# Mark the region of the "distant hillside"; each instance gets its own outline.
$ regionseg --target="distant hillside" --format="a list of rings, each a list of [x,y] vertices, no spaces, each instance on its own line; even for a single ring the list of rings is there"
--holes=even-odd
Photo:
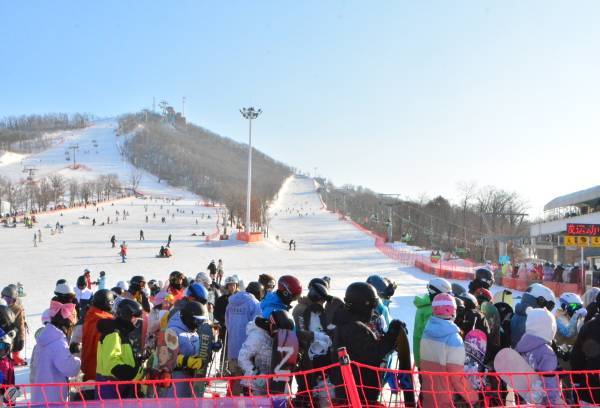
[[[6,117],[0,120],[0,149],[13,151],[21,153],[28,153],[45,149],[49,145],[44,139],[44,133],[55,131],[82,128],[87,126],[91,117],[86,114],[76,114],[70,115],[63,113],[53,113],[42,115],[27,115]]]
[[[133,132],[133,136],[125,144],[124,153],[133,164],[176,186],[185,186],[191,191],[207,198],[227,205],[232,218],[243,218],[245,214],[245,205],[247,174],[247,145],[239,143],[192,124],[186,124],[181,121],[170,121],[166,116],[146,112],[121,116],[119,123],[119,133],[124,134]],[[268,202],[276,195],[284,180],[292,173],[293,169],[253,148],[252,185],[252,222],[258,225],[264,224],[263,214]]]

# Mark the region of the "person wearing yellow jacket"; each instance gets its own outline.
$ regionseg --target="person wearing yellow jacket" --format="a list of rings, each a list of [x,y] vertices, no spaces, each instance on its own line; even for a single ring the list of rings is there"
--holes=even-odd
[[[135,356],[129,340],[129,334],[134,330],[136,323],[142,316],[142,307],[138,302],[128,299],[122,299],[117,306],[115,319],[103,319],[99,321],[97,327],[100,334],[97,351],[96,382],[141,380],[144,374],[144,368],[145,356]],[[112,385],[104,385],[99,387],[99,392],[102,399],[132,398],[140,395],[139,388],[137,392],[132,384],[123,384],[118,386]]]

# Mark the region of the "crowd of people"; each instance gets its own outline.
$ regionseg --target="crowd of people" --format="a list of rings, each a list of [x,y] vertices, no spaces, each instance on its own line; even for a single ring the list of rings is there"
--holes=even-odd
[[[466,289],[437,276],[429,281],[424,294],[415,298],[416,313],[411,334],[404,322],[391,318],[389,308],[397,286],[388,278],[375,275],[347,286],[343,300],[330,294],[331,277],[325,276],[312,278],[304,291],[300,280],[290,274],[277,278],[264,273],[245,285],[235,274],[223,278],[223,263],[212,260],[206,270],[191,278],[178,271],[171,272],[165,283],[138,275],[108,290],[104,271],[94,282],[86,269],[72,288],[64,279],[58,280],[48,308],[42,315],[44,326],[35,333],[35,344],[30,363],[30,384],[66,383],[71,379],[99,382],[100,386],[70,396],[68,387],[52,386],[32,387],[29,395],[33,403],[62,402],[77,399],[139,398],[144,395],[189,397],[198,395],[198,385],[191,382],[168,382],[172,379],[230,376],[238,377],[229,383],[228,395],[264,395],[292,387],[290,376],[265,379],[264,375],[296,372],[325,367],[337,362],[336,349],[345,347],[351,360],[373,367],[395,367],[391,355],[397,350],[399,337],[412,335],[414,365],[420,372],[465,373],[467,356],[464,339],[474,330],[484,332],[487,344],[479,371],[484,375],[480,382],[469,381],[468,375],[445,377],[420,375],[421,391],[415,402],[425,406],[476,406],[484,404],[504,405],[509,392],[497,377],[485,373],[494,371],[494,357],[504,348],[514,348],[537,371],[598,369],[599,332],[600,288],[591,288],[582,298],[573,293],[563,293],[557,299],[548,287],[535,282],[528,288],[513,309],[512,300],[502,292],[492,295],[494,275],[488,268],[479,268]],[[3,288],[0,306],[0,376],[5,386],[14,386],[14,367],[25,363],[21,356],[27,331],[24,310],[14,285]],[[347,401],[340,369],[295,376],[296,397],[288,402],[296,406],[311,406],[318,400],[317,390],[330,389],[327,401]],[[551,405],[563,402],[590,404],[600,400],[600,379],[571,377],[574,386],[586,386],[588,392],[567,393],[572,386],[561,386],[564,380],[555,375],[543,375],[545,403]],[[378,402],[385,383],[375,369],[355,368],[355,378],[361,379],[360,399],[369,404]],[[159,341],[171,329],[178,337],[178,348],[171,367],[165,365]],[[160,387],[144,387],[139,382],[114,385],[114,381],[162,380]],[[495,308],[499,317],[497,326],[488,318],[489,307]],[[405,393],[415,390],[411,380],[400,382]],[[292,352],[278,353],[283,347]]]

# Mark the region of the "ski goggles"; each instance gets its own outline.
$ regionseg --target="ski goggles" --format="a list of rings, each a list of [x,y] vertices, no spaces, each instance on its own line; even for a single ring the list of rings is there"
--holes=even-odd
[[[539,296],[537,299],[537,302],[538,306],[545,308],[550,311],[554,310],[555,304],[553,301],[549,301],[544,298],[543,296]]]
[[[565,311],[566,311],[570,314],[572,314],[583,307],[583,305],[578,303],[570,303],[565,306]]]
[[[2,342],[0,342],[0,352],[7,352],[10,348],[10,344]]]

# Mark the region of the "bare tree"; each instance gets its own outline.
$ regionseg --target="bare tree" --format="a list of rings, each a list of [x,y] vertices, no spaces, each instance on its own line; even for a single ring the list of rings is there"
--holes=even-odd
[[[131,171],[129,183],[134,193],[137,191],[143,175],[142,171],[135,167],[133,167]]]
[[[63,201],[62,200],[65,193],[65,181],[64,177],[58,174],[50,176],[50,183],[52,188],[53,194],[53,200],[55,208],[58,204],[59,200]]]

